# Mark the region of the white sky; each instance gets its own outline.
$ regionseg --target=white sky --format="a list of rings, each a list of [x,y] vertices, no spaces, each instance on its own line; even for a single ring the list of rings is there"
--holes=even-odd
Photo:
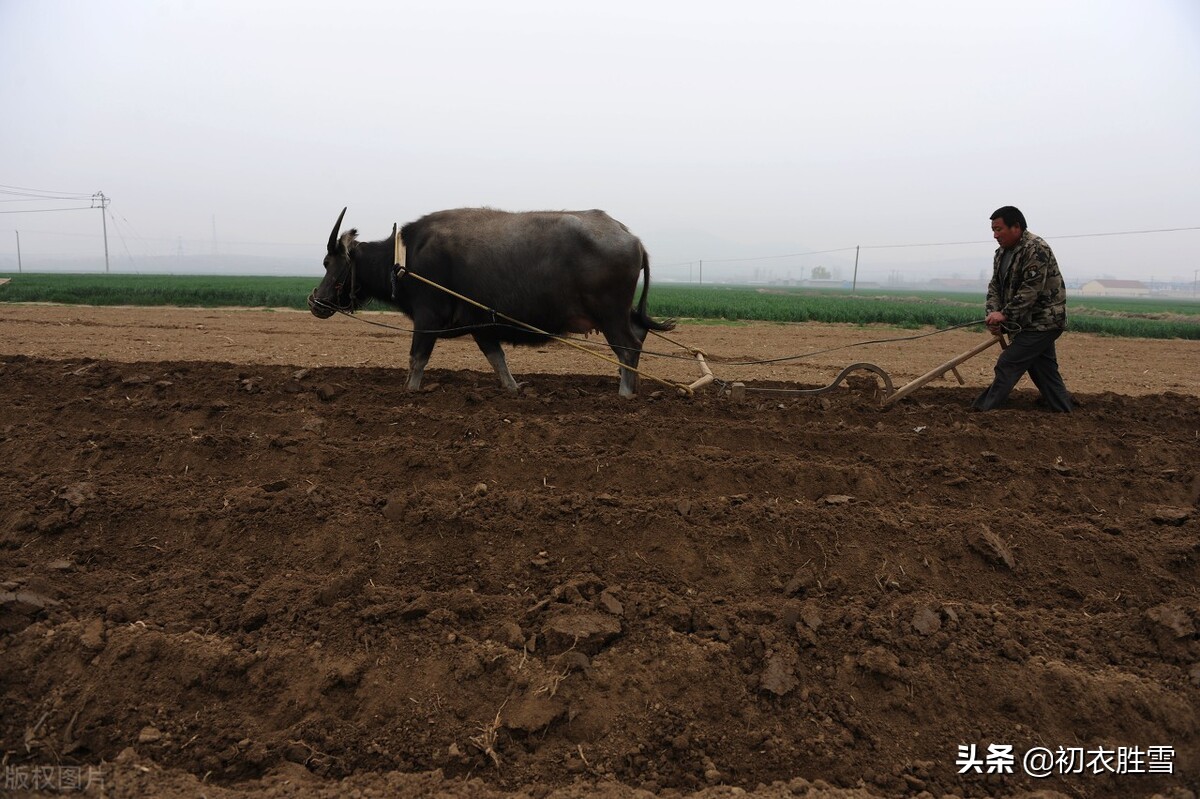
[[[1055,238],[1075,234],[1200,226],[1200,4],[1194,0],[942,2],[563,2],[307,2],[120,0],[0,0],[0,184],[64,192],[103,192],[112,199],[109,241],[114,269],[135,270],[144,256],[213,253],[288,257],[316,276],[332,222],[345,204],[348,223],[373,240],[428,211],[471,204],[511,210],[603,207],[644,239],[661,276],[687,275],[670,264],[706,258],[705,277],[853,263],[853,253],[734,263],[719,260],[882,244],[978,242],[958,247],[863,250],[861,279],[955,273],[970,278],[991,267],[990,213],[1001,204],[1021,206],[1033,231],[1050,239],[1068,279],[1095,276],[1191,280],[1200,263],[1200,231],[1087,239]],[[0,269],[15,267],[17,229],[26,269],[52,254],[88,253],[103,263],[98,211],[0,214]],[[0,202],[0,211],[70,205]]]

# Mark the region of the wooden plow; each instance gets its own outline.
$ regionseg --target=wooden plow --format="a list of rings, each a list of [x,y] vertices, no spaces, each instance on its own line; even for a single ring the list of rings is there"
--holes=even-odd
[[[885,407],[905,397],[949,372],[953,374],[960,385],[965,385],[965,381],[957,370],[959,365],[997,344],[1007,348],[1007,344],[1002,335],[993,335],[990,339],[936,367],[897,389],[893,385],[890,375],[878,365],[863,362],[852,364],[841,371],[830,385],[821,388],[811,389],[787,390],[788,395],[820,395],[836,389],[853,371],[867,371],[873,373],[877,381],[881,397],[881,406]],[[705,362],[702,354],[696,352],[705,375],[690,387],[694,389],[713,381],[714,377]],[[745,399],[746,387],[742,381],[729,384],[729,394],[733,400]]]
[[[936,379],[941,377],[948,372],[952,373],[960,385],[965,385],[965,381],[957,370],[959,365],[998,343],[1003,347],[1008,347],[1002,335],[993,335],[990,339],[931,370],[884,397],[882,404],[885,407],[892,403],[901,399]]]
[[[691,350],[697,359],[702,373],[701,377],[687,386],[686,391],[689,395],[698,389],[711,383],[715,380],[715,376],[709,367],[702,352],[698,350]]]

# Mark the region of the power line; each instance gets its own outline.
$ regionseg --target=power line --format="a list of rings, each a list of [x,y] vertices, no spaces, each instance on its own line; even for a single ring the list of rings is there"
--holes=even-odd
[[[1075,234],[1053,235],[1044,236],[1045,239],[1070,239],[1182,232],[1200,230],[1200,226],[1183,227]],[[818,251],[813,251],[778,255],[719,259],[702,259],[709,263],[727,263],[757,261],[846,252],[857,249],[851,246]],[[897,249],[992,244],[980,238],[979,240],[871,245],[862,245],[860,249]],[[698,261],[689,261],[676,264],[657,265],[661,267],[691,264]]]
[[[805,257],[848,252],[856,249],[873,250],[992,245],[990,241],[980,239],[961,241],[900,243],[851,246],[773,255],[694,260],[655,265],[658,269],[699,264],[732,264]],[[0,210],[0,215],[101,209],[105,220],[109,214],[105,210],[110,201],[99,192],[93,194],[61,192],[0,184],[0,203],[13,203],[43,201],[70,201],[91,200],[92,205],[61,208],[40,208]],[[1200,226],[1179,227],[1055,235],[1046,235],[1046,239],[1075,239],[1188,232],[1200,230]],[[308,243],[267,242],[261,241],[226,241],[231,246],[308,247]],[[174,240],[165,238],[144,237],[133,231],[135,238],[144,244]],[[123,237],[122,241],[128,254],[128,246]],[[126,218],[125,223],[132,231],[132,226]],[[61,235],[81,235],[65,233]]]
[[[0,211],[0,214],[14,214],[37,213],[83,210],[90,210],[100,207],[103,211],[108,201],[101,192],[91,193],[72,193],[0,184],[0,195],[7,197],[0,201],[8,203],[51,202],[56,201],[77,202],[87,200],[92,201],[90,206],[75,206],[67,208],[32,208]],[[97,197],[100,203],[97,207]]]
[[[688,266],[702,261],[711,264],[727,264],[749,262],[753,260],[774,260],[784,258],[798,258],[806,256],[824,256],[831,253],[852,251],[855,247],[835,247],[830,250],[816,250],[808,252],[785,253],[780,256],[754,256],[746,258],[708,258],[692,260],[670,264],[658,264],[659,270],[670,266]],[[1080,233],[1043,236],[1043,239],[1093,239],[1102,236],[1130,236],[1157,233],[1182,233],[1191,230],[1200,230],[1200,226],[1179,228],[1156,228],[1144,230],[1115,230],[1109,233]],[[970,245],[977,246],[992,243],[983,239],[976,239],[969,241],[928,241],[911,244],[862,245],[863,250],[908,250],[919,247],[960,247]]]
[[[943,242],[937,243],[921,243],[899,244],[873,245],[862,245],[861,249],[891,249],[910,248],[933,247],[949,246],[976,245],[983,243],[983,240],[973,240],[971,241]]]
[[[88,196],[82,195],[71,195],[57,196],[49,194],[34,194],[6,191],[0,190],[0,196],[7,197],[2,202],[22,202],[45,201],[78,201],[88,199]]]
[[[0,184],[0,191],[7,193],[21,192],[44,195],[76,196],[77,197],[90,197],[90,193],[80,192],[63,192],[59,191],[38,189]]]
[[[38,202],[57,201],[70,201],[77,202],[90,199],[90,206],[76,206],[68,208],[37,208],[0,211],[0,214],[21,214],[100,209],[104,242],[105,266],[105,274],[110,270],[107,230],[107,211],[110,201],[101,190],[90,194],[61,192],[0,184],[0,195],[6,195],[15,199],[10,201]]]
[[[81,197],[64,197],[60,198],[52,197],[11,197],[13,198],[0,199],[0,203],[27,203],[36,200],[73,202],[88,198]],[[9,194],[0,190],[0,195]]]
[[[33,213],[52,212],[82,210],[94,210],[97,206],[84,206],[68,208],[31,209],[17,210],[8,210],[0,211],[0,214],[10,214]]]
[[[754,261],[777,259],[842,252],[854,250],[854,246],[826,250],[778,255],[738,258],[712,259],[703,259],[711,263],[724,263]]]
[[[20,232],[28,234],[37,234],[62,238],[84,238],[93,239],[102,237],[98,234],[33,228],[21,227]],[[0,231],[9,232],[16,230],[16,228],[0,228]]]
[[[1187,227],[1092,233],[1059,235],[1045,235],[1044,239],[1069,239],[1099,237],[1149,234],[1200,230],[1200,226]],[[926,247],[954,246],[982,244],[984,240],[969,241],[876,245],[863,245],[861,249],[892,249]]]
[[[6,189],[19,191],[40,192],[63,194],[67,194],[67,192],[62,192],[24,187],[10,185],[4,184],[0,184],[0,189]]]
[[[1132,235],[1189,231],[1200,230],[1200,226],[1174,228],[1127,231],[1099,233],[1078,234],[1070,235],[1048,236],[1044,238],[1055,238],[1059,239],[1076,238],[1102,237],[1109,236]]]
[[[126,252],[128,260],[133,264],[133,257],[124,236],[121,232],[120,228],[117,222],[117,218],[108,208],[104,208],[104,213],[107,213],[114,223],[114,229]]]

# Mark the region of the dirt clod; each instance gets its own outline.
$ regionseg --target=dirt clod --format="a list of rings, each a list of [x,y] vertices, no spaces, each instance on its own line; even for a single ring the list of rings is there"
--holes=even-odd
[[[940,614],[927,606],[923,606],[915,612],[912,622],[913,628],[923,635],[932,635],[940,630],[942,624]]]
[[[1156,524],[1177,526],[1181,526],[1187,522],[1193,515],[1193,511],[1189,508],[1185,508],[1162,506],[1152,506],[1146,510],[1147,517]]]
[[[794,670],[789,659],[778,655],[770,658],[760,679],[760,685],[762,690],[778,697],[785,696],[795,689],[799,682],[795,675]]]
[[[998,565],[1002,565],[1011,570],[1016,567],[1015,557],[1010,544],[993,531],[987,524],[981,523],[979,530],[974,532],[968,539],[970,546],[986,560]]]
[[[550,654],[557,654],[573,648],[590,655],[595,655],[605,646],[620,635],[622,630],[620,621],[611,615],[584,611],[563,613],[556,616],[546,623],[542,631],[544,637],[546,652]]]

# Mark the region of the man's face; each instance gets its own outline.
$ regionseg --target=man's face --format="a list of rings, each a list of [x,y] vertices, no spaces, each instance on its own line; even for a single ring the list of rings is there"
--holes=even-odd
[[[991,227],[994,239],[1001,248],[1006,249],[1010,248],[1020,239],[1022,232],[1022,228],[1015,226],[1010,227],[1005,223],[1003,219],[998,217],[998,218],[991,220]]]

